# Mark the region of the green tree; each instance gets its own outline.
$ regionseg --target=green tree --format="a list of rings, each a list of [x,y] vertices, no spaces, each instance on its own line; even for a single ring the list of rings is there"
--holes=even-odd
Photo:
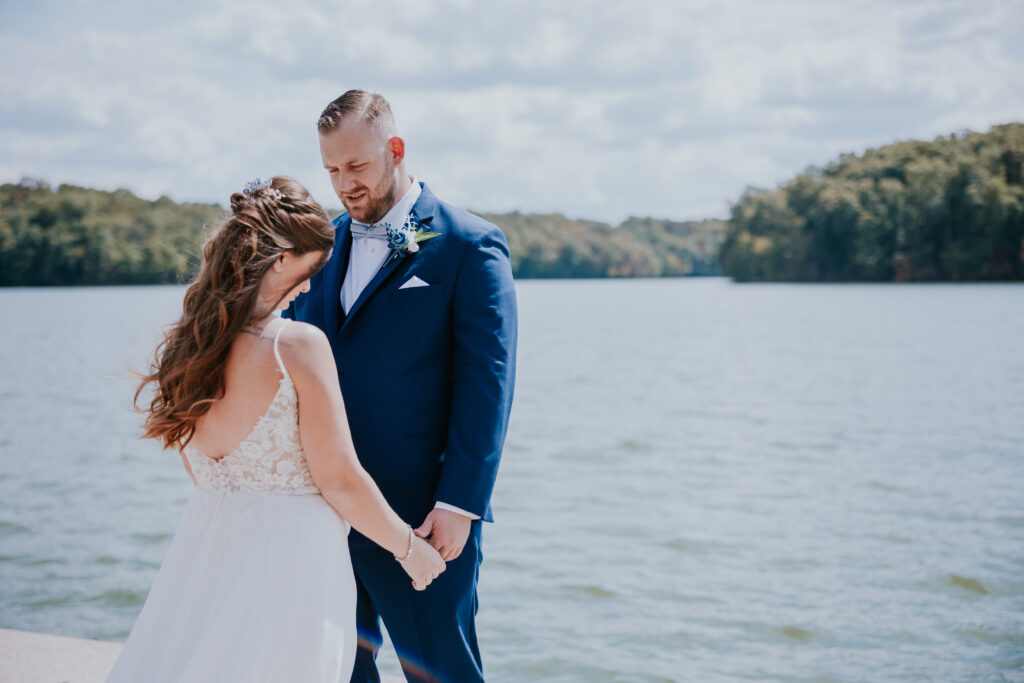
[[[1024,124],[1005,124],[983,134],[969,133],[940,138],[932,142],[910,141],[868,150],[862,155],[845,154],[825,168],[812,168],[773,191],[749,190],[733,205],[720,257],[725,272],[737,280],[856,281],[917,280],[1024,280]]]

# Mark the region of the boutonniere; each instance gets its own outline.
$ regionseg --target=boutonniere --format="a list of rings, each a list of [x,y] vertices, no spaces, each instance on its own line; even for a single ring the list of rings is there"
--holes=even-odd
[[[389,245],[392,251],[391,259],[398,258],[418,252],[420,248],[420,243],[441,234],[436,232],[428,232],[409,216],[400,228],[394,228],[389,224],[385,224]]]

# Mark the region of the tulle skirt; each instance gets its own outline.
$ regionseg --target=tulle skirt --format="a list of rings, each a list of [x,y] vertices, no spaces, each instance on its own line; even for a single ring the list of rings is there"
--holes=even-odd
[[[274,493],[242,493],[197,489],[186,507],[174,539],[123,650],[107,680],[111,682],[274,682],[348,682],[356,651],[355,586],[347,542],[349,527],[319,495],[285,495]]]

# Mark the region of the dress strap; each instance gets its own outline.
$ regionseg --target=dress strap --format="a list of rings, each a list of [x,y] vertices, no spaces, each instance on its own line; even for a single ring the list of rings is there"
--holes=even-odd
[[[278,344],[281,333],[288,323],[290,319],[280,318],[281,322],[274,337],[273,344],[273,349],[276,360],[283,375],[290,378],[279,352]]]

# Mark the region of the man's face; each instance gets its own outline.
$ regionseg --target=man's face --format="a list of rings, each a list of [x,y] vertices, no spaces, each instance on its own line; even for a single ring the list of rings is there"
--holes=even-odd
[[[320,146],[323,163],[330,175],[333,189],[352,218],[363,223],[374,223],[382,218],[397,200],[397,177],[396,166],[401,160],[395,158],[389,140],[385,139],[365,121],[345,121],[336,129],[320,136]]]

